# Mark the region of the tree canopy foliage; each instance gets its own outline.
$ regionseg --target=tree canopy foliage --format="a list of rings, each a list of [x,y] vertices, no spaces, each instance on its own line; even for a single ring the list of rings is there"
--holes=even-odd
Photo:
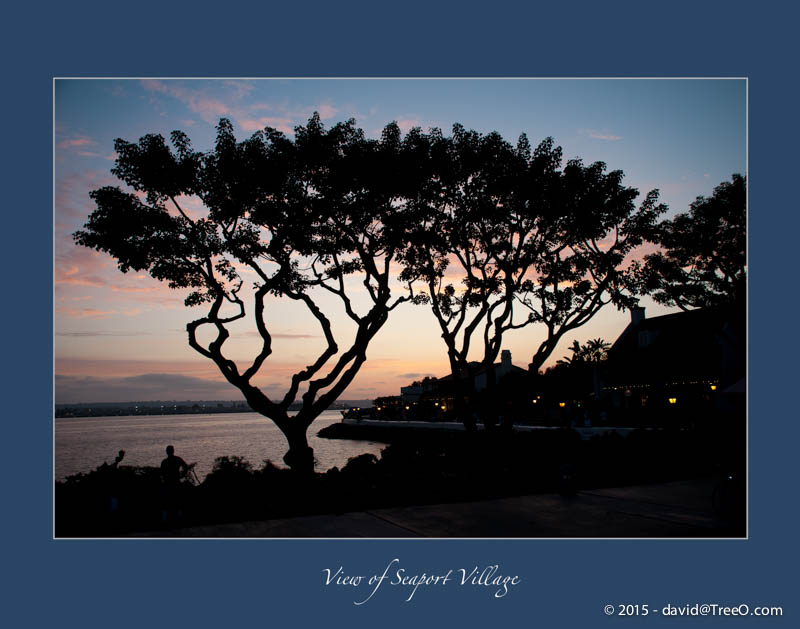
[[[651,294],[657,302],[678,307],[684,310],[735,303],[744,303],[746,292],[746,178],[734,173],[730,182],[723,182],[715,188],[710,198],[700,196],[690,206],[689,212],[679,214],[670,220],[660,223],[652,239],[662,250],[646,256],[639,272],[642,292]]]
[[[447,349],[452,375],[458,386],[466,387],[463,397],[469,397],[473,372],[487,369],[491,386],[493,367],[506,332],[537,323],[545,324],[546,337],[533,354],[532,368],[539,369],[565,334],[585,323],[609,302],[621,308],[634,305],[633,278],[624,263],[627,255],[649,235],[664,206],[658,204],[658,192],[650,192],[637,209],[634,203],[639,191],[622,186],[622,171],[608,171],[602,161],[586,166],[578,158],[563,163],[562,151],[549,137],[532,150],[525,134],[514,147],[495,132],[483,135],[454,124],[452,136],[446,137],[437,128],[426,134],[414,129],[406,138],[407,149],[429,173],[424,185],[413,191],[408,210],[415,217],[409,226],[408,241],[401,254],[404,280],[424,285],[424,297],[439,326]],[[476,344],[480,359],[477,365],[468,358]]]
[[[654,190],[636,207],[637,190],[622,185],[622,171],[608,171],[601,161],[586,166],[578,158],[564,162],[561,149],[548,137],[533,150],[524,134],[514,147],[496,133],[482,134],[454,124],[450,137],[438,129],[413,129],[403,136],[396,122],[386,126],[379,139],[368,139],[352,120],[325,128],[316,114],[290,138],[270,126],[239,142],[229,120],[220,120],[214,148],[197,152],[184,132],[144,136],[137,142],[115,141],[117,160],[112,172],[129,188],[103,187],[90,193],[96,206],[83,229],[73,235],[78,244],[109,253],[122,271],[144,271],[174,288],[187,289],[186,306],[205,308],[205,315],[186,324],[190,347],[214,362],[225,379],[240,390],[251,407],[274,421],[286,436],[290,446],[285,461],[295,469],[313,470],[313,454],[306,437],[307,428],[350,384],[365,361],[368,346],[397,306],[407,301],[428,305],[441,331],[454,380],[466,386],[460,402],[467,400],[475,366],[468,358],[476,346],[491,387],[504,333],[540,323],[547,336],[536,350],[531,365],[538,370],[565,333],[578,328],[609,303],[621,308],[633,305],[633,279],[625,257],[651,233],[662,207]],[[253,380],[274,352],[267,308],[273,299],[292,300],[314,318],[325,343],[312,363],[294,374],[283,396],[268,396]],[[237,364],[226,351],[232,325],[250,317],[261,339],[251,362]],[[350,333],[337,335],[321,295],[333,296],[349,321]],[[463,405],[457,410],[469,426],[472,414]],[[299,400],[302,408],[290,418],[288,407]],[[244,277],[256,279],[245,288]]]
[[[388,125],[381,140],[367,140],[352,120],[325,130],[317,114],[304,126],[296,127],[294,140],[269,127],[238,143],[230,120],[219,121],[215,148],[205,153],[194,151],[186,134],[173,132],[169,143],[160,135],[145,135],[138,143],[116,140],[117,161],[112,172],[133,191],[107,186],[90,193],[96,205],[83,230],[74,233],[76,243],[106,252],[117,260],[120,271],[143,270],[174,288],[190,289],[185,305],[207,307],[207,313],[187,325],[190,346],[215,363],[224,377],[240,390],[251,407],[274,421],[288,438],[290,449],[285,460],[292,468],[313,469],[313,451],[307,445],[306,431],[315,418],[347,388],[366,359],[367,345],[386,321],[390,311],[408,298],[405,294],[393,299],[389,273],[402,233],[400,182],[393,175],[398,162],[397,125]],[[266,308],[269,298],[285,298],[301,304],[313,316],[326,343],[314,362],[293,375],[286,394],[275,400],[252,382],[273,351]],[[259,352],[248,365],[237,365],[224,351],[230,324],[245,318],[249,310],[261,339]],[[355,331],[340,349],[330,318],[319,306],[318,290],[337,297]],[[358,276],[368,297],[367,312],[354,307],[347,276]],[[214,339],[204,344],[197,333],[204,325],[213,330]],[[242,272],[256,278],[251,291],[243,291]],[[303,388],[301,409],[291,418],[288,413]],[[201,213],[187,210],[186,200],[200,200]]]

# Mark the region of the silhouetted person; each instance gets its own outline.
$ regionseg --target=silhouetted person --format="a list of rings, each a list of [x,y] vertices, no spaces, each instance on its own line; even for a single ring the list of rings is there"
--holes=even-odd
[[[120,450],[113,463],[109,466],[113,471],[111,486],[110,509],[111,513],[116,512],[119,508],[119,481],[117,474],[118,466],[123,459],[125,454],[125,450]]]
[[[120,450],[114,462],[111,466],[112,467],[116,469],[121,461],[123,460],[125,454],[125,450]]]
[[[107,471],[110,469],[117,469],[118,465],[123,459],[125,454],[125,450],[120,450],[117,455],[113,463],[109,464],[105,462],[97,468],[97,471]]]
[[[171,444],[166,447],[167,457],[161,463],[161,475],[166,485],[167,484],[177,485],[183,476],[189,468],[188,464],[180,457],[174,454],[174,448]]]
[[[174,446],[168,445],[166,449],[167,457],[162,461],[160,466],[162,481],[162,521],[166,522],[170,511],[177,511],[177,519],[181,520],[182,514],[180,500],[180,482],[183,477],[190,468],[186,462],[180,457],[174,454]]]
[[[105,462],[97,468],[106,505],[106,510],[111,513],[116,512],[119,508],[119,480],[117,477],[118,466],[124,457],[125,451],[120,449],[113,463],[109,464]]]

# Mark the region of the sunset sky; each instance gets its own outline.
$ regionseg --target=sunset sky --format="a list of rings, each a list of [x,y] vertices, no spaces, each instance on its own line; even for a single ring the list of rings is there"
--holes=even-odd
[[[186,322],[202,314],[183,307],[183,295],[142,274],[120,273],[111,257],[73,245],[71,234],[82,226],[93,207],[88,192],[103,185],[119,185],[109,171],[114,162],[113,139],[135,140],[145,134],[185,130],[197,150],[211,149],[219,117],[231,118],[239,140],[268,125],[289,133],[317,110],[327,126],[352,117],[369,137],[377,137],[387,122],[397,121],[401,129],[440,127],[448,134],[455,121],[481,132],[497,131],[513,144],[524,131],[533,146],[549,135],[563,148],[565,158],[580,157],[587,163],[599,160],[626,173],[624,183],[644,193],[656,187],[672,213],[683,212],[698,195],[710,196],[715,186],[746,170],[746,84],[744,80],[234,80],[55,80],[54,329],[55,403],[242,398],[218,373],[214,364],[187,346]],[[428,309],[407,305],[396,310],[368,350],[368,361],[342,398],[360,399],[399,393],[399,387],[426,375],[445,375],[448,368],[444,345]],[[270,394],[282,393],[292,373],[310,363],[323,340],[312,320],[278,303],[267,313],[275,338],[275,352],[262,369],[258,383]],[[600,337],[612,343],[626,325],[630,316],[611,307],[563,341],[548,364],[565,355],[572,341]],[[515,364],[525,368],[543,337],[542,331],[532,326],[508,335],[504,344]],[[249,355],[257,338],[246,330],[230,343],[233,357]],[[669,312],[645,298],[648,317]]]

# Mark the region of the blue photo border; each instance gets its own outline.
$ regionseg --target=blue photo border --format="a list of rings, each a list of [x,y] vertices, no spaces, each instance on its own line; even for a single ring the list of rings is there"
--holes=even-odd
[[[291,626],[406,627],[415,625],[585,627],[613,626],[628,620],[603,615],[605,604],[684,605],[698,603],[783,605],[784,618],[739,619],[739,626],[787,626],[796,596],[797,516],[794,457],[799,432],[790,397],[794,392],[793,287],[788,270],[797,220],[791,173],[795,112],[791,18],[767,9],[779,3],[674,3],[643,9],[641,3],[619,3],[620,13],[611,13],[607,3],[571,3],[560,9],[501,2],[475,8],[463,3],[386,5],[347,2],[289,10],[232,1],[223,5],[148,3],[114,6],[103,3],[9,10],[3,51],[12,84],[4,97],[6,236],[5,362],[12,374],[6,397],[6,486],[3,533],[8,576],[5,616],[30,627],[62,622],[87,627],[193,626]],[[748,540],[478,540],[307,540],[53,541],[52,536],[52,77],[129,76],[730,76],[749,77],[749,396],[750,518]],[[357,574],[377,574],[395,557],[410,573],[499,564],[503,574],[519,575],[522,583],[500,599],[488,588],[450,588],[419,592],[410,603],[398,587],[381,591],[367,605],[353,605],[358,596],[344,587],[325,587],[323,569],[340,567]],[[649,619],[645,622],[703,626],[733,622],[725,618]]]

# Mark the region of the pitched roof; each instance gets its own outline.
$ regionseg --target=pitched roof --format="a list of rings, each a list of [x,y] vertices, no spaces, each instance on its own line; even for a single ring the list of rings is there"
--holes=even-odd
[[[474,378],[484,374],[488,371],[488,368],[482,367],[480,362],[474,361],[469,361],[469,372]],[[521,372],[528,372],[524,369],[512,364],[508,373]],[[446,382],[453,379],[452,373],[436,379],[437,382]],[[502,365],[501,361],[494,364],[495,369],[499,369]],[[461,375],[465,378],[469,375],[467,371],[462,370]]]
[[[609,351],[607,365],[609,382],[627,383],[631,384],[674,381],[717,380],[721,377],[726,350],[724,346],[738,343],[741,332],[736,325],[731,325],[732,311],[710,308],[670,314],[646,319],[628,325]]]

